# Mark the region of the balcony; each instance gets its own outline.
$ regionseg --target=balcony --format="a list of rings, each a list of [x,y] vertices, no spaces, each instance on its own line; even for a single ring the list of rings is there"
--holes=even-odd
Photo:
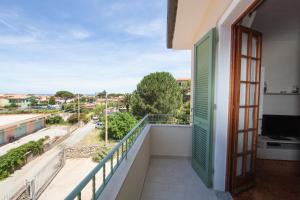
[[[107,200],[120,199],[131,200],[140,199],[144,200],[153,199],[170,199],[174,200],[179,199],[199,199],[200,196],[203,199],[218,199],[215,192],[204,185],[201,180],[192,168],[191,164],[192,130],[191,126],[183,121],[174,118],[167,115],[146,115],[137,125],[134,129],[127,134],[125,138],[118,143],[118,144],[79,184],[66,198],[67,200],[74,199],[103,199]]]

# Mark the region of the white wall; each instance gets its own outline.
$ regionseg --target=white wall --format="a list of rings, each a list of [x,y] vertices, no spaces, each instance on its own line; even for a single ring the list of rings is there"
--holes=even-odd
[[[192,127],[188,125],[152,125],[150,130],[151,134],[151,155],[154,156],[171,156],[180,157],[191,157],[192,155]]]
[[[267,1],[261,6],[257,12],[252,28],[263,33],[262,60],[262,65],[265,66],[265,81],[267,84],[267,93],[278,93],[281,91],[289,91],[295,85],[300,86],[300,20],[300,11],[299,13],[300,3],[290,0],[283,1],[279,0],[275,0],[271,1]],[[295,95],[291,96],[277,95],[264,95],[264,114],[300,115],[300,96]]]
[[[235,20],[254,0],[234,0],[227,9],[223,15],[218,22],[217,26],[218,32],[217,53],[217,57],[215,73],[215,102],[216,106],[215,115],[214,138],[214,170],[213,187],[214,189],[224,191],[226,182],[227,153],[228,135],[228,124],[229,116],[230,80],[230,70],[231,62],[230,58],[231,52],[231,25]]]

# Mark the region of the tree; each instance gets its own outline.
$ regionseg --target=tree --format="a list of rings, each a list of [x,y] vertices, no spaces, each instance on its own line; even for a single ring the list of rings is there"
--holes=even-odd
[[[108,118],[108,136],[113,139],[119,140],[123,138],[137,123],[137,121],[134,116],[130,113],[126,112],[120,112],[110,115]]]
[[[38,104],[37,97],[33,96],[32,95],[29,99],[30,103],[30,106],[37,106]]]
[[[73,114],[66,120],[71,124],[79,123],[78,122],[78,114],[76,113],[74,114]],[[86,114],[80,113],[80,120],[84,122],[84,123],[88,123],[89,119]]]
[[[101,116],[102,116],[105,108],[105,105],[95,105],[97,106],[93,109],[94,115]]]
[[[172,114],[176,113],[182,104],[182,94],[179,86],[174,78],[170,73],[166,72],[155,72],[157,73],[152,73],[144,77],[142,81],[137,85],[137,89],[134,92],[132,98],[132,110],[134,115],[139,117],[143,117],[145,115],[149,113],[156,114]]]
[[[108,98],[119,97],[119,96],[123,96],[123,94],[121,93],[110,93],[109,95],[108,93]]]
[[[70,99],[74,98],[74,94],[68,91],[59,91],[57,92],[56,92],[55,96],[58,97],[59,97],[65,100],[65,104],[67,100]]]
[[[126,108],[126,111],[129,112],[129,110],[131,103],[131,99],[132,95],[128,93],[127,92],[124,96],[124,100],[123,98],[122,102]]]
[[[101,92],[96,95],[98,98],[105,98],[106,96],[106,91],[105,90]]]
[[[52,96],[49,98],[49,102],[47,102],[51,105],[55,105],[56,103],[55,98],[56,97]]]

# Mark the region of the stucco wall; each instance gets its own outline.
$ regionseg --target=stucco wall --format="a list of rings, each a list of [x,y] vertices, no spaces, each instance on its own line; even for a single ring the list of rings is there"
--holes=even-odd
[[[263,33],[262,48],[262,64],[265,68],[264,79],[267,85],[267,93],[278,93],[281,91],[290,91],[294,85],[300,87],[300,38],[299,7],[300,3],[298,1],[294,2],[293,0],[284,1],[278,0],[273,0],[273,2],[267,2],[262,5],[257,12],[256,16],[253,23],[252,28]],[[300,95],[264,95],[263,102],[263,113],[266,114],[289,115],[300,115]],[[275,21],[277,23],[271,23]]]
[[[105,189],[101,195],[98,199],[105,200],[116,200],[114,199],[123,200],[138,200],[141,194],[145,177],[147,172],[150,159],[150,129],[151,125],[147,125],[132,147],[128,154],[127,159],[123,160],[115,173],[108,183]]]
[[[150,130],[151,134],[151,155],[154,156],[166,156],[187,157],[191,157],[192,155],[192,130],[191,126],[187,125],[177,126],[179,125],[152,125]]]
[[[147,134],[140,149],[133,163],[119,192],[116,199],[119,200],[136,200],[140,199],[140,198],[142,191],[145,178],[147,173],[150,160],[150,134]]]
[[[151,156],[184,157],[191,157],[192,131],[191,126],[179,125],[148,125],[138,139],[128,154],[128,159],[123,161],[103,192],[99,199],[112,200],[112,199],[125,200],[139,200],[142,192],[144,182],[148,169],[151,157]]]

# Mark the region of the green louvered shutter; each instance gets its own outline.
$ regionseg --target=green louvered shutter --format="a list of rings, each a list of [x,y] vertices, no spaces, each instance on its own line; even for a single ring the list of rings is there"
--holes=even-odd
[[[192,165],[197,174],[198,174],[207,187],[212,187],[212,158],[213,116],[213,109],[214,105],[213,101],[214,97],[214,62],[215,56],[214,52],[215,36],[215,29],[211,29],[195,46],[195,54],[194,87],[194,99],[193,126],[192,157]]]

